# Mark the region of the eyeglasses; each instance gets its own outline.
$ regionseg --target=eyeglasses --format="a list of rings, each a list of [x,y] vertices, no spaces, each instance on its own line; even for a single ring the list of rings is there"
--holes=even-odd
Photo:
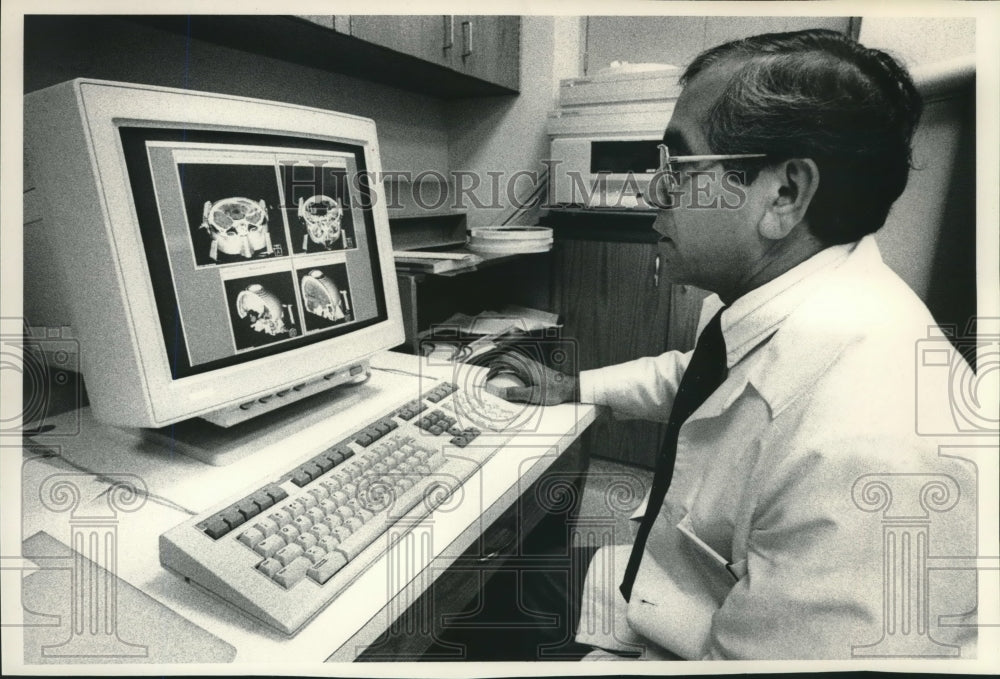
[[[663,144],[658,145],[659,155],[659,172],[665,172],[670,173],[674,172],[673,164],[678,163],[687,163],[743,159],[766,157],[767,154],[760,153],[748,154],[702,155],[671,156],[668,147]]]
[[[721,154],[672,156],[667,145],[661,144],[658,146],[659,156],[659,167],[653,179],[650,192],[655,206],[661,208],[670,208],[675,206],[674,201],[678,196],[675,187],[679,182],[679,173],[675,168],[675,164],[705,162],[712,162],[766,157],[768,154],[761,153],[743,154]]]

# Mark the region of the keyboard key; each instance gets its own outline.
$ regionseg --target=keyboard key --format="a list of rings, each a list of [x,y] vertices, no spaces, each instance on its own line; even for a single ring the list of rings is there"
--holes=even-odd
[[[284,506],[283,508],[293,519],[305,513],[307,508],[301,499],[301,496],[292,502]]]
[[[237,506],[238,510],[248,519],[252,518],[261,512],[261,507],[251,498],[246,498],[238,503]]]
[[[323,549],[327,552],[333,552],[338,547],[340,543],[338,539],[331,535],[329,535],[320,539],[317,546]]]
[[[346,540],[351,536],[352,532],[349,528],[344,525],[340,525],[333,530],[332,535],[336,538],[342,543]]]
[[[218,516],[230,526],[230,529],[237,527],[246,521],[247,517],[235,507],[230,507],[218,514]]]
[[[218,539],[228,533],[231,529],[229,524],[217,515],[210,518],[205,524],[204,531],[208,536],[214,539]]]
[[[306,485],[312,481],[312,475],[300,468],[292,472],[291,479],[297,486],[302,487]]]
[[[347,561],[343,555],[337,552],[328,553],[326,557],[321,560],[307,570],[308,577],[318,584],[324,584],[337,572],[346,565]]]
[[[295,518],[293,523],[298,529],[300,533],[308,531],[312,527],[313,523],[309,517],[305,515],[301,515]]]
[[[275,559],[272,558],[268,558],[258,564],[257,569],[259,570],[270,578],[272,578],[277,572],[283,568],[282,564]]]
[[[304,507],[305,511],[318,505],[317,499],[311,494],[306,493],[298,496],[296,502],[301,504]]]
[[[322,521],[325,516],[324,510],[320,507],[313,507],[307,511],[306,515],[313,523],[317,523]]]
[[[450,443],[458,447],[463,448],[467,445],[468,441],[463,437],[459,436],[456,436],[450,439]]]
[[[364,526],[364,522],[356,516],[353,516],[345,519],[345,526],[351,529],[352,534],[360,530]]]
[[[327,553],[322,547],[314,546],[306,550],[304,556],[309,559],[312,564],[314,565],[325,557]]]
[[[287,589],[292,587],[305,577],[306,572],[312,567],[312,563],[305,556],[300,556],[288,564],[273,576],[273,580]]]
[[[240,542],[251,548],[255,547],[260,542],[266,537],[262,532],[255,528],[250,528],[242,533],[238,538],[239,542]]]
[[[440,435],[443,431],[443,429],[439,426],[435,424],[430,427],[429,430],[432,435]]]
[[[319,467],[321,473],[325,473],[331,470],[335,465],[333,461],[325,454],[322,454],[313,459],[313,463]]]
[[[270,496],[274,503],[280,502],[288,497],[287,491],[278,486],[273,484],[264,489],[264,492]]]
[[[373,443],[375,439],[366,431],[358,436],[354,442],[363,447],[367,447]]]
[[[331,532],[342,525],[343,525],[343,518],[337,514],[333,513],[328,515],[324,520],[323,525],[327,526],[331,531]]]
[[[277,535],[284,539],[286,543],[293,543],[300,533],[296,526],[290,523],[282,526]]]
[[[261,532],[266,538],[278,532],[279,527],[277,523],[272,519],[268,517],[259,518],[259,517],[253,526],[253,527]]]
[[[273,521],[280,527],[292,522],[293,517],[286,509],[280,509],[270,514],[266,517]]]
[[[260,542],[254,547],[254,551],[266,558],[272,557],[287,544],[281,535],[272,535]]]
[[[303,548],[303,550],[307,550],[314,546],[318,543],[318,537],[310,532],[304,532],[296,539],[295,544]]]
[[[286,566],[305,552],[304,548],[300,545],[296,543],[290,543],[276,552],[274,556],[282,565]]]
[[[310,533],[318,539],[328,536],[331,532],[331,528],[326,524],[322,522],[318,522],[310,528]]]
[[[275,501],[274,498],[263,489],[261,489],[250,497],[255,501],[260,508],[260,512],[272,507]]]

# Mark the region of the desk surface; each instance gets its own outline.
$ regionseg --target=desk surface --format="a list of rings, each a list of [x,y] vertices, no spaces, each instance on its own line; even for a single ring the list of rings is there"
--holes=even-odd
[[[281,635],[216,598],[207,596],[158,564],[158,535],[225,498],[287,467],[298,457],[355,429],[353,424],[381,413],[426,388],[429,380],[452,378],[450,366],[433,367],[412,356],[389,353],[372,360],[372,379],[336,404],[338,414],[295,433],[225,467],[212,467],[167,450],[154,450],[149,443],[125,431],[83,425],[74,436],[50,436],[37,442],[54,453],[26,450],[23,471],[23,536],[29,539],[40,531],[68,544],[73,522],[88,513],[81,508],[102,505],[115,474],[135,474],[147,485],[149,496],[137,510],[114,515],[118,549],[113,571],[126,583],[123,587],[150,596],[148,611],[119,610],[119,618],[137,615],[154,626],[174,612],[219,641],[236,663],[281,662],[283,666],[351,659],[394,620],[425,588],[577,438],[594,419],[594,407],[572,403],[543,409],[538,425],[531,433],[516,437],[495,455],[444,504],[420,522],[367,569],[336,600],[292,638]],[[51,499],[40,498],[40,490],[55,477],[69,477],[80,496],[76,507],[66,513],[53,512]],[[129,637],[128,622],[121,622],[117,633],[122,639]],[[157,662],[152,653],[146,660],[139,658],[126,661]],[[157,615],[159,605],[169,610]]]

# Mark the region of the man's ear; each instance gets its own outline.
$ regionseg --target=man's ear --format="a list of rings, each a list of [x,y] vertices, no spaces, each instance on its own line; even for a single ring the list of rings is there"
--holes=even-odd
[[[767,171],[771,190],[765,210],[758,225],[758,230],[761,236],[770,240],[780,240],[786,237],[797,225],[805,220],[805,215],[819,185],[820,175],[818,167],[812,159],[804,158],[793,158],[781,162]]]

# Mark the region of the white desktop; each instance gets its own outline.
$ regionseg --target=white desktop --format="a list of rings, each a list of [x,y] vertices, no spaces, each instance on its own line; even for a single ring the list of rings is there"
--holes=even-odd
[[[381,169],[373,120],[287,104],[183,90],[91,80],[76,80],[25,96],[26,174],[41,220],[25,227],[25,314],[31,325],[71,328],[91,405],[60,417],[31,438],[59,450],[61,459],[100,478],[118,473],[138,478],[155,531],[144,521],[123,522],[121,537],[144,545],[127,561],[103,565],[153,598],[234,644],[243,660],[286,647],[314,648],[313,618],[337,619],[349,605],[357,624],[339,628],[327,655],[362,628],[447,547],[474,539],[478,524],[512,501],[593,419],[592,407],[549,408],[543,418],[484,393],[481,372],[457,378],[453,368],[385,352],[404,341],[388,223],[379,176]],[[404,542],[434,523],[435,549],[422,551],[411,573],[386,590],[384,575],[373,575]],[[236,606],[242,614],[198,593],[201,587]],[[28,519],[24,525],[45,528],[47,521]],[[340,596],[345,607],[328,605]]]

